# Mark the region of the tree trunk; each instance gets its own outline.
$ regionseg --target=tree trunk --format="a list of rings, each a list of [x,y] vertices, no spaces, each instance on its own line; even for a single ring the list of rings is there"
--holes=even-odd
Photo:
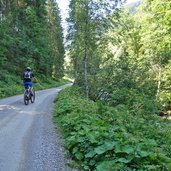
[[[162,66],[158,65],[158,77],[157,88],[156,99],[158,99],[160,94],[161,84],[161,67]]]
[[[85,88],[86,97],[89,98],[89,89],[88,74],[87,70],[88,56],[88,39],[87,41],[88,37],[88,3],[87,1],[86,8],[86,21],[85,25],[86,23],[85,28],[85,38],[84,53],[84,61],[83,59],[84,63],[84,74]]]

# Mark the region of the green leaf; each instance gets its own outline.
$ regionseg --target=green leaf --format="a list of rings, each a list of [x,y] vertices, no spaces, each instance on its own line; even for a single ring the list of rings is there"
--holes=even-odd
[[[118,142],[106,141],[104,144],[104,146],[106,149],[107,150],[112,150],[117,143]]]
[[[90,163],[91,166],[93,166],[97,163],[96,162],[95,160],[91,160]]]
[[[124,152],[128,154],[134,153],[134,148],[130,147],[132,146],[126,145],[124,147],[123,145],[122,152]]]
[[[96,148],[95,147],[95,152],[98,154],[102,154],[108,151],[113,149],[116,143],[114,142],[105,142],[104,144]]]
[[[90,132],[87,136],[88,140],[92,143],[98,143],[98,141],[96,139],[95,134],[91,133]]]
[[[146,151],[139,151],[138,154],[142,157],[147,157],[150,153]]]
[[[96,154],[96,152],[92,150],[93,151],[88,152],[85,156],[87,158],[91,158],[95,156]]]
[[[122,152],[121,147],[120,143],[119,145],[118,143],[115,147],[115,153],[121,153]]]
[[[123,145],[122,147],[120,144],[116,145],[115,152],[116,153],[123,153],[130,154],[134,153],[134,148],[128,145]]]
[[[155,146],[157,145],[156,141],[153,139],[147,139],[146,142],[148,145]]]
[[[116,161],[104,161],[100,163],[99,163],[96,168],[97,170],[98,171],[115,171],[114,167],[116,163]]]
[[[119,158],[114,161],[118,162],[125,163],[125,164],[130,162],[132,159],[130,158],[125,159],[127,158]]]
[[[98,146],[100,147],[95,148],[95,152],[98,154],[102,154],[107,151],[106,150],[103,146]]]
[[[85,141],[85,138],[83,137],[78,137],[77,141],[81,143]]]
[[[74,147],[72,151],[73,154],[77,153],[79,149],[77,148],[79,147]]]
[[[84,156],[81,152],[77,152],[76,154],[75,152],[75,156],[78,160],[82,160],[84,157]]]

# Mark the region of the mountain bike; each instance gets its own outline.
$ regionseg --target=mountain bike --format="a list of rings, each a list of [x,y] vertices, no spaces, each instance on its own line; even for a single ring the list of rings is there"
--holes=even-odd
[[[25,88],[24,97],[24,101],[25,105],[28,105],[29,104],[29,100],[32,102],[30,103],[34,103],[35,99],[35,92],[33,88],[29,87],[26,89]]]

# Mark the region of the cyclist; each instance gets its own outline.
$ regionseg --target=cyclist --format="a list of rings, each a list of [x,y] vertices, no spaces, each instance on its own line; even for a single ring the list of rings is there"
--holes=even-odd
[[[31,91],[33,86],[32,80],[33,81],[34,76],[33,72],[32,72],[30,67],[27,67],[23,73],[23,82],[25,89],[29,89],[27,88],[31,87]],[[30,92],[32,93],[32,91]]]

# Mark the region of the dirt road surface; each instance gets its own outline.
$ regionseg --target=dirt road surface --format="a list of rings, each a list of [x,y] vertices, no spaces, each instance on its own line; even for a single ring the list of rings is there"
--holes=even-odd
[[[0,171],[67,171],[66,162],[64,149],[62,145],[62,138],[60,134],[55,129],[52,120],[53,101],[56,96],[60,90],[71,85],[66,85],[61,87],[40,91],[36,92],[36,99],[34,104],[24,105],[23,99],[23,95],[14,96],[12,97],[0,100]]]

